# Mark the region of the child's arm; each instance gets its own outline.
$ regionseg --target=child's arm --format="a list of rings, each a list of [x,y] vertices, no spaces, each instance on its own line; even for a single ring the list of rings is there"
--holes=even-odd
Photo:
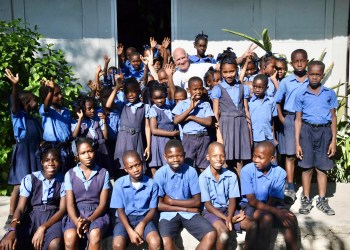
[[[303,154],[302,149],[300,145],[300,134],[302,123],[302,118],[301,120],[302,114],[302,112],[296,112],[295,121],[295,133],[296,151],[296,157],[301,160],[303,158]]]
[[[153,219],[156,214],[157,210],[156,208],[150,208],[149,212],[146,215],[143,220],[139,222],[139,224],[135,227],[134,231],[138,233],[141,237],[143,237],[144,231],[145,228],[148,223]]]
[[[122,81],[120,76],[119,76],[120,78],[117,78],[116,83],[116,85],[110,95],[106,103],[106,107],[108,108],[112,108],[112,106],[114,102],[115,97],[117,93],[123,86]]]
[[[253,143],[252,131],[252,127],[250,114],[249,110],[248,99],[244,98],[244,106],[246,117],[247,122],[249,131],[250,139],[251,147]]]
[[[131,243],[135,244],[137,246],[141,245],[143,242],[142,235],[141,235],[132,228],[129,223],[127,216],[126,216],[124,208],[118,208],[117,210],[119,218],[126,230],[130,239]]]
[[[49,91],[44,101],[44,112],[48,112],[52,103],[53,93],[54,95],[54,89],[55,85],[52,79],[51,80],[44,83],[48,88],[49,86]]]
[[[336,151],[336,144],[337,126],[337,118],[335,109],[331,109],[331,115],[332,121],[331,123],[332,139],[327,152],[328,157],[333,157],[335,155]]]
[[[190,107],[181,114],[177,115],[175,115],[174,120],[174,124],[176,125],[184,121],[188,117],[190,112],[196,107],[197,107],[200,102],[200,100],[195,100],[195,98],[193,95],[191,98],[191,102]]]
[[[203,118],[192,115],[190,115],[186,117],[185,121],[191,121],[191,120],[200,124],[207,127],[211,126],[212,122],[212,116],[205,117]]]
[[[17,114],[18,111],[20,106],[20,102],[18,94],[18,90],[19,78],[19,74],[17,73],[15,77],[9,69],[5,69],[5,76],[11,81],[12,85],[11,106],[11,110],[13,114]]]
[[[74,138],[78,137],[79,133],[80,133],[80,129],[83,118],[83,112],[81,109],[78,113],[77,111],[78,120],[76,126],[73,131],[72,133],[72,137]]]
[[[145,160],[147,161],[149,159],[151,152],[150,153],[151,149],[151,135],[150,120],[149,118],[145,118],[145,129],[146,143],[147,145],[144,152]]]
[[[219,115],[220,117],[219,110],[219,99],[212,99],[213,105],[213,110],[216,120],[219,121]],[[219,124],[216,124],[216,130],[217,142],[224,144],[224,142],[220,129]]]
[[[157,123],[157,118],[155,117],[151,117],[150,120],[150,126],[151,132],[153,135],[167,137],[174,137],[179,135],[179,131],[175,130],[173,131],[169,131],[163,130],[158,128]]]
[[[178,200],[172,199],[168,196],[163,197],[159,197],[158,206],[158,210],[160,211],[175,212],[188,212],[199,213],[200,199],[200,194],[195,194],[191,199],[185,200]]]
[[[284,124],[284,118],[282,109],[280,103],[276,103],[277,113],[278,111],[278,117],[282,124]]]
[[[276,69],[274,73],[274,74],[270,76],[270,78],[274,85],[276,89],[276,91],[279,87],[279,83],[277,79],[277,73],[278,73]]]
[[[108,138],[108,129],[106,121],[106,115],[104,113],[100,112],[99,114],[98,112],[98,116],[102,122],[102,124],[100,124],[102,132],[103,132],[103,136],[106,141]]]
[[[92,97],[96,97],[97,88],[96,83],[90,80],[89,80],[87,84],[87,85],[90,89],[91,90],[90,95]]]
[[[74,198],[74,194],[72,190],[66,190],[66,201],[67,211],[70,218],[73,223],[78,227],[78,217],[76,211],[75,203]]]
[[[104,77],[106,77],[108,72],[107,73],[108,69],[108,66],[111,59],[108,55],[104,55],[104,67],[103,69]]]
[[[96,94],[100,95],[99,94],[100,90],[100,83],[99,79],[101,75],[104,75],[104,72],[102,70],[101,65],[98,65],[95,71],[95,74],[94,83],[96,87]]]
[[[244,78],[246,73],[246,71],[248,64],[250,61],[250,57],[247,57],[243,67],[240,73],[239,77],[239,81],[243,83]]]
[[[159,78],[158,75],[153,65],[153,50],[149,50],[149,56],[147,57],[143,57],[144,64],[146,65],[147,64],[152,76],[153,76],[154,80],[157,80],[158,82]],[[148,75],[148,72],[147,73]]]
[[[174,67],[170,64],[165,64],[164,67],[164,69],[167,75],[168,87],[168,99],[170,100],[174,100],[175,88],[174,82],[173,81],[173,77]]]
[[[163,49],[162,53],[163,55],[163,60],[164,64],[167,64],[168,62],[168,55],[167,50],[171,42],[171,41],[169,37],[165,37],[162,42],[162,46],[161,46]]]
[[[124,62],[121,55],[123,54],[124,48],[123,44],[121,43],[120,42],[117,46],[118,63],[118,68],[121,69],[124,64]]]

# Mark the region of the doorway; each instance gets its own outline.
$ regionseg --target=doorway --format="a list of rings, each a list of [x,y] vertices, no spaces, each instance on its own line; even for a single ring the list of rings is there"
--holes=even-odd
[[[161,44],[164,37],[171,37],[171,0],[117,0],[117,18],[118,42],[123,44],[125,49],[131,46],[136,48],[141,54],[143,50],[143,45],[149,45],[149,37],[154,37],[158,44]]]

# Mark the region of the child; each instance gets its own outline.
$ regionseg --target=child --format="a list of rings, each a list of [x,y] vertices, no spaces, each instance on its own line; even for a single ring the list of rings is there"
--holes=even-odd
[[[149,106],[141,102],[140,99],[141,90],[139,84],[135,78],[130,78],[125,80],[123,87],[126,99],[127,100],[122,109],[120,119],[120,125],[115,149],[114,156],[114,160],[116,160],[116,167],[120,174],[126,171],[120,171],[123,167],[122,156],[126,150],[136,150],[143,160],[147,160],[150,156],[151,134],[149,123]],[[118,90],[119,87],[114,89],[107,102],[106,107],[110,107]],[[143,141],[143,134],[146,138],[146,145]]]
[[[199,176],[199,183],[201,191],[201,199],[204,203],[205,209],[203,212],[203,216],[211,223],[216,230],[217,234],[216,249],[227,249],[228,245],[229,233],[233,229],[240,232],[242,228],[247,231],[244,249],[254,249],[256,233],[256,227],[254,222],[249,218],[245,218],[244,213],[236,211],[236,198],[241,196],[240,195],[237,176],[231,171],[224,167],[225,161],[225,150],[223,144],[216,142],[214,142],[209,145],[207,157],[211,165]]]
[[[39,91],[40,98],[45,102],[40,106],[39,113],[42,118],[42,126],[44,130],[43,135],[43,139],[45,142],[45,144],[57,147],[61,150],[62,164],[61,171],[64,173],[72,167],[74,163],[72,156],[71,149],[71,141],[72,137],[71,132],[71,123],[72,121],[70,111],[66,108],[62,106],[63,102],[63,97],[59,86],[52,80],[48,81],[43,81]]]
[[[141,57],[140,53],[136,52],[132,52],[130,56],[130,66],[126,69],[124,69],[123,73],[125,77],[125,79],[132,77],[136,78],[138,82],[141,82],[142,78],[147,75],[148,71],[148,69],[147,64],[142,63]]]
[[[61,155],[59,150],[55,148],[39,148],[39,154],[43,170],[34,172],[25,176],[21,182],[19,203],[14,214],[14,218],[11,222],[9,230],[1,242],[0,249],[46,249],[61,249],[63,246],[63,237],[61,225],[61,220],[66,212],[66,208],[65,191],[63,183],[63,174],[59,174],[59,169],[61,166]]]
[[[161,244],[161,240],[156,227],[153,221],[157,212],[158,188],[155,182],[150,178],[144,175],[143,172],[141,159],[136,151],[126,151],[123,156],[124,169],[129,174],[120,178],[115,182],[111,200],[111,208],[117,209],[116,216],[116,225],[114,229],[113,249],[125,249],[127,244],[128,239],[137,246],[140,246],[145,239],[150,250],[160,249]]]
[[[223,52],[223,57],[221,63],[220,70],[223,80],[213,88],[211,95],[213,102],[213,108],[216,119],[219,121],[219,125],[217,129],[217,141],[223,143],[225,146],[226,159],[228,165],[233,165],[234,161],[236,161],[238,175],[243,164],[242,161],[251,159],[251,137],[250,118],[248,106],[249,91],[249,87],[240,83],[236,80],[237,72],[237,64],[231,51]]]
[[[258,64],[259,59],[256,53],[252,52],[251,55],[252,56],[247,56],[245,60],[242,61],[241,66],[242,69],[240,73],[240,78],[242,81],[243,82],[252,82],[257,74],[259,73],[259,69]],[[242,76],[242,80],[241,78]]]
[[[288,70],[288,67],[286,59],[287,58],[281,57],[277,58],[276,59],[276,68],[277,74],[276,76],[279,83],[286,77],[286,74]]]
[[[212,67],[211,66],[204,76],[204,81],[205,87],[206,87],[208,92],[208,96],[210,97],[213,87],[217,85],[220,81],[221,75],[219,70],[216,70]]]
[[[261,57],[260,60],[260,71],[259,73],[267,75],[269,78],[267,94],[269,96],[274,97],[275,93],[279,86],[277,79],[276,63],[276,59],[271,53],[267,53],[267,54]]]
[[[198,77],[191,77],[188,82],[190,98],[180,102],[176,105],[172,112],[175,115],[174,120],[174,124],[181,124],[183,132],[183,141],[182,141],[186,154],[186,163],[193,166],[194,162],[201,171],[209,165],[206,157],[206,150],[210,143],[210,137],[207,129],[212,123],[212,117],[214,114],[208,102],[203,102],[201,99],[204,91],[202,79]]]
[[[107,204],[107,200],[109,195],[110,183],[109,174],[107,170],[95,164],[95,153],[94,146],[96,146],[91,138],[77,138],[76,143],[79,162],[77,166],[67,172],[65,176],[64,183],[66,191],[67,210],[68,214],[63,221],[64,240],[66,249],[79,249],[79,238],[85,238],[87,235],[89,249],[99,249],[101,241],[109,226],[109,217],[106,212]]]
[[[299,90],[296,96],[294,106],[296,112],[295,127],[296,155],[299,160],[298,164],[303,170],[302,176],[303,196],[301,200],[301,205],[299,212],[303,214],[308,214],[312,206],[312,201],[310,198],[310,187],[313,170],[315,168],[317,173],[317,177],[319,196],[316,203],[316,207],[327,215],[335,215],[334,210],[328,205],[328,201],[325,197],[327,188],[327,176],[326,171],[331,170],[334,166],[332,158],[335,154],[336,150],[336,142],[337,124],[336,109],[338,105],[337,97],[334,91],[321,85],[321,80],[323,79],[325,66],[323,62],[319,61],[311,61],[308,66],[308,73],[309,83],[306,87]]]
[[[187,93],[185,89],[178,86],[175,86],[174,99],[174,100],[176,106],[179,102],[187,99]]]
[[[279,147],[280,151],[280,154],[286,154],[286,159],[285,166],[287,174],[287,183],[285,195],[286,197],[286,202],[293,204],[296,198],[296,194],[294,186],[294,168],[296,150],[295,139],[295,112],[294,103],[297,93],[302,86],[306,86],[309,82],[306,70],[308,59],[307,52],[301,48],[296,50],[291,53],[291,64],[294,69],[293,73],[281,81],[281,83],[275,97],[277,111],[279,119],[284,127],[284,147]],[[281,104],[284,100],[284,108],[282,111]]]
[[[204,35],[203,30],[202,33],[195,36],[194,47],[197,51],[197,53],[198,54],[189,56],[190,63],[211,63],[215,64],[217,62],[216,61],[213,57],[213,55],[205,55],[208,43],[208,37],[205,33]]]
[[[153,105],[150,109],[149,115],[150,121],[150,127],[152,135],[151,145],[152,147],[152,151],[151,160],[149,164],[153,176],[158,168],[166,164],[166,163],[163,157],[164,153],[164,145],[172,138],[179,136],[179,131],[175,129],[175,125],[173,121],[173,116],[170,109],[170,106],[165,104],[167,95],[166,87],[160,84],[156,84],[151,90],[151,96]]]
[[[6,68],[5,74],[12,84],[11,107],[11,116],[16,144],[14,147],[11,162],[11,168],[10,168],[8,184],[14,186],[11,194],[9,215],[4,228],[7,231],[10,222],[12,220],[19,196],[19,186],[23,178],[27,175],[31,173],[42,169],[40,161],[36,156],[35,153],[40,144],[42,137],[42,128],[39,121],[35,117],[31,115],[31,111],[37,110],[37,102],[34,94],[24,91],[19,90],[18,87],[20,79],[17,73],[15,77],[10,70]]]
[[[258,74],[253,81],[253,95],[248,104],[251,119],[252,127],[252,131],[254,146],[258,143],[267,140],[277,146],[277,142],[275,138],[273,126],[273,117],[277,117],[277,111],[275,107],[275,103],[272,97],[271,97],[266,94],[268,87],[268,77],[263,74]]]
[[[285,229],[285,241],[288,249],[298,249],[297,228],[298,230],[297,220],[294,214],[283,207],[284,189],[286,173],[281,167],[271,164],[274,160],[275,148],[273,144],[268,141],[264,141],[257,144],[254,150],[253,157],[253,162],[246,165],[242,168],[240,177],[241,185],[241,192],[242,196],[241,207],[247,216],[254,219],[258,224],[258,238],[256,244],[261,249],[269,249],[271,230],[274,219]]]
[[[159,231],[163,241],[164,249],[176,249],[174,241],[179,235],[181,229],[184,228],[200,242],[196,249],[211,249],[215,246],[216,234],[215,229],[199,214],[200,200],[200,188],[198,182],[198,178],[196,170],[190,166],[184,163],[185,157],[184,149],[180,141],[174,140],[169,140],[165,146],[165,151],[164,156],[168,164],[160,168],[155,174],[154,181],[158,184],[159,190],[158,194],[159,198],[158,205],[158,209],[160,212]]]

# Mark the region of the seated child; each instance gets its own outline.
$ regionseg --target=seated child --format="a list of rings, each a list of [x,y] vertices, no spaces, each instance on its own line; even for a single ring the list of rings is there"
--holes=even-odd
[[[302,176],[303,196],[301,200],[301,205],[299,212],[303,214],[308,214],[312,207],[312,199],[310,199],[310,186],[314,167],[317,173],[318,190],[319,196],[316,203],[316,207],[327,215],[335,215],[334,211],[328,204],[328,200],[325,198],[327,189],[327,176],[326,171],[333,169],[334,165],[332,158],[336,152],[336,144],[337,124],[336,109],[338,105],[337,97],[334,91],[321,85],[321,80],[323,79],[325,66],[323,62],[319,61],[313,61],[308,64],[308,72],[309,84],[304,88],[300,89],[296,96],[294,107],[296,112],[295,127],[296,155],[299,160],[298,165],[303,169]]]
[[[172,139],[166,143],[164,157],[168,164],[160,168],[155,174],[154,180],[158,184],[159,190],[158,194],[159,198],[158,205],[158,209],[160,212],[159,231],[163,241],[164,249],[176,249],[174,240],[178,237],[182,228],[184,228],[200,242],[196,249],[211,249],[215,246],[216,234],[215,230],[210,223],[199,214],[199,209],[201,201],[200,194],[200,188],[198,182],[198,178],[196,170],[192,167],[184,163],[185,157],[184,149],[180,141]]]
[[[269,249],[271,230],[274,220],[284,228],[285,232],[285,241],[288,249],[298,249],[297,229],[298,229],[297,220],[294,214],[286,209],[283,205],[284,193],[286,174],[285,170],[278,166],[271,163],[275,160],[275,147],[270,141],[264,141],[257,144],[254,149],[253,158],[253,162],[246,165],[242,168],[240,177],[241,183],[241,192],[242,196],[241,207],[244,211],[246,216],[254,219],[258,224],[259,231],[256,245],[261,247],[261,249]]]
[[[124,168],[128,175],[121,177],[115,182],[112,194],[111,203],[110,207],[116,209],[116,225],[114,229],[113,249],[125,249],[129,239],[135,246],[140,246],[146,239],[149,249],[160,249],[161,241],[156,227],[153,221],[157,212],[158,188],[155,182],[150,178],[144,175],[143,174],[142,163],[140,157],[136,151],[130,151],[125,152],[123,156]]]
[[[209,145],[207,157],[211,165],[199,176],[199,183],[201,191],[201,199],[204,203],[205,209],[203,215],[213,226],[217,230],[216,250],[227,249],[228,246],[229,232],[233,230],[240,231],[243,229],[247,231],[244,249],[255,249],[256,226],[252,219],[247,217],[245,218],[243,211],[239,212],[236,209],[236,198],[240,196],[238,181],[236,174],[222,166],[225,164],[225,150],[223,144],[216,142],[214,142]]]
[[[63,246],[63,237],[61,225],[61,220],[66,212],[66,206],[65,191],[63,183],[63,174],[59,170],[61,166],[61,154],[59,149],[50,147],[48,148],[44,147],[39,149],[39,154],[43,170],[34,172],[25,176],[22,180],[20,187],[20,198],[8,231],[0,243],[0,249],[61,249]]]
[[[186,154],[186,162],[191,165],[196,165],[201,171],[206,168],[209,164],[206,158],[206,151],[210,143],[210,138],[207,128],[211,126],[212,122],[212,118],[214,115],[209,103],[201,100],[204,91],[203,82],[200,77],[191,77],[188,82],[189,90],[191,97],[186,100],[179,102],[175,107],[172,112],[175,115],[174,120],[174,124],[181,124],[183,131],[183,141],[182,141]]]

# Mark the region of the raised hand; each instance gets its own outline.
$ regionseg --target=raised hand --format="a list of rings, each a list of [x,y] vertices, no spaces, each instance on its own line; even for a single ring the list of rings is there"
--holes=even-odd
[[[87,85],[90,89],[92,91],[96,91],[97,90],[97,86],[96,83],[92,82],[92,80],[89,80],[87,84]]]
[[[20,79],[19,78],[19,74],[17,73],[15,77],[12,72],[11,73],[10,69],[5,69],[5,76],[10,80],[13,85],[14,85],[18,84]]]
[[[169,76],[173,75],[175,67],[173,64],[168,64],[168,63],[163,66],[163,67],[167,75]]]
[[[95,70],[95,74],[101,74],[99,73],[103,70],[102,69],[101,65],[98,65]]]
[[[117,46],[117,52],[118,56],[122,54],[124,50],[124,47],[122,43],[119,43]]]
[[[157,41],[155,41],[154,37],[150,37],[150,43],[152,51],[156,46],[157,44]]]
[[[169,37],[165,37],[162,42],[162,46],[166,49],[167,49],[171,42],[170,38]]]
[[[105,55],[104,56],[104,60],[105,64],[109,64],[109,63],[111,59],[107,54]]]
[[[82,119],[84,115],[82,110],[80,108],[79,112],[76,113],[78,117],[78,119]]]
[[[198,106],[198,105],[200,102],[200,100],[197,100],[195,97],[195,95],[191,97],[191,102],[190,107],[193,109]]]

